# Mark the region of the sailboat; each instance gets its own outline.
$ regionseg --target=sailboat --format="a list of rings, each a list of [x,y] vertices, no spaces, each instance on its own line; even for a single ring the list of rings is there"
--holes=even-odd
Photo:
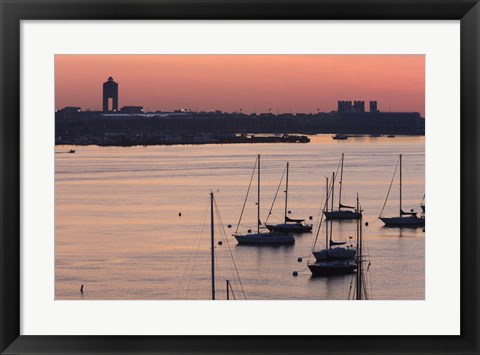
[[[362,217],[361,211],[356,211],[355,207],[343,205],[341,200],[342,196],[343,177],[344,157],[344,153],[342,153],[341,162],[340,178],[339,185],[340,185],[338,210],[333,210],[334,200],[334,188],[335,176],[333,177],[332,188],[331,209],[332,210],[328,211],[328,205],[324,212],[327,219],[358,219]]]
[[[403,211],[402,206],[402,154],[399,157],[399,193],[399,217],[383,217],[382,214],[386,204],[392,184],[390,186],[385,202],[379,217],[386,226],[403,227],[416,227],[425,226],[425,216],[418,217],[416,212],[412,211],[408,212]],[[392,179],[392,183],[396,173],[396,168]]]
[[[286,164],[286,184],[285,195],[284,218],[284,223],[278,224],[266,224],[266,226],[271,232],[288,233],[300,233],[311,232],[313,225],[311,224],[306,224],[304,219],[294,219],[287,216],[288,206],[288,193],[289,161]]]
[[[332,239],[332,220],[326,220],[325,237],[325,249],[316,251],[313,251],[313,256],[314,255],[317,261],[338,261],[353,260],[356,255],[356,250],[350,246],[344,247],[344,245],[348,243],[345,241],[339,242]],[[325,208],[328,208],[329,200],[329,189],[328,176],[326,179],[326,195]],[[333,183],[332,188],[333,190]]]
[[[353,273],[362,264],[359,264],[359,258],[355,259],[355,255],[357,251],[361,251],[362,225],[362,218],[357,219],[356,237],[357,243],[357,250],[353,249],[352,247],[348,248],[340,248],[350,252],[354,255],[349,258],[338,258],[328,253],[338,248],[331,248],[332,245],[332,241],[330,237],[330,248],[325,250],[325,259],[319,260],[316,255],[317,261],[312,264],[307,264],[313,276],[320,276],[343,275]],[[343,242],[333,242],[334,245],[346,244]],[[357,195],[357,209],[360,210],[359,201]],[[328,222],[326,227],[327,231],[327,241],[328,239]]]
[[[289,244],[295,244],[295,239],[293,235],[289,234],[274,232],[260,232],[260,227],[262,223],[260,219],[260,186],[261,188],[260,179],[261,174],[260,171],[260,154],[258,154],[256,163],[257,171],[257,217],[257,226],[256,233],[249,230],[247,234],[241,234],[237,233],[243,212],[243,208],[240,218],[239,222],[237,226],[237,231],[233,235],[236,239],[239,244],[251,244],[266,245]],[[248,192],[250,189],[250,185],[247,192],[247,198],[248,196]],[[246,198],[245,202],[248,200]]]
[[[421,208],[423,213],[425,213],[425,195],[424,193],[420,206]]]

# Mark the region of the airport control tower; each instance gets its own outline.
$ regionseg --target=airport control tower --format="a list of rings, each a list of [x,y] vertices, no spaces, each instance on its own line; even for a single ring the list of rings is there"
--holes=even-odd
[[[112,77],[109,77],[107,81],[103,83],[103,110],[104,112],[113,111],[118,111],[118,83],[115,82]],[[110,101],[111,98],[111,106],[109,105]]]

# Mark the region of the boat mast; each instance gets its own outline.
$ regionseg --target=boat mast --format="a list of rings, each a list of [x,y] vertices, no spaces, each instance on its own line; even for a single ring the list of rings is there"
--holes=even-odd
[[[259,234],[260,226],[260,154],[258,154],[258,170],[257,197],[257,234]]]
[[[356,299],[361,301],[362,297],[362,276],[363,278],[362,271],[363,273],[362,267],[363,259],[362,261],[363,256],[362,245],[362,217],[357,220],[357,261],[356,284]],[[359,200],[357,193],[357,211],[360,211]]]
[[[325,228],[326,232],[326,240],[325,249],[328,250],[330,246],[329,245],[328,228],[328,219],[325,220],[326,224]],[[325,207],[326,205],[326,211],[328,211],[328,204],[329,200],[328,196],[329,190],[328,179],[328,175],[326,178],[326,202]]]
[[[335,174],[333,171],[332,176],[332,188],[331,205],[331,210],[333,213],[334,199],[334,190],[335,178]],[[332,240],[332,236],[333,232],[332,227],[333,229],[333,224],[331,220],[330,222],[330,241],[331,242]],[[330,242],[329,244],[328,248],[330,249],[331,245],[332,244]],[[327,229],[328,227],[328,221],[327,223]]]
[[[333,171],[332,176],[332,188],[331,205],[331,210],[333,213],[334,203],[334,190],[335,178],[335,174]]]
[[[402,156],[400,153],[400,185],[399,189],[400,193],[400,218],[402,215]]]
[[[213,192],[210,192],[211,217],[211,275],[212,287],[211,285],[212,291],[212,300],[215,300],[215,283],[214,262],[214,196]]]
[[[287,223],[287,218],[288,194],[288,184],[289,166],[289,162],[287,162],[286,169],[286,182],[285,199],[285,214],[284,223]]]
[[[342,153],[341,164],[341,173],[340,180],[339,185],[340,183],[339,198],[339,210],[340,210],[342,205],[341,204],[342,189],[343,175],[344,157],[344,153]]]

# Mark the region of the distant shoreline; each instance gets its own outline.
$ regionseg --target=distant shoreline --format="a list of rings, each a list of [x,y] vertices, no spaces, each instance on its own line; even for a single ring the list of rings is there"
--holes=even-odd
[[[56,142],[55,145],[75,145],[118,146],[122,147],[135,146],[171,145],[194,145],[217,144],[247,144],[270,143],[310,143],[310,137],[303,135],[262,136],[248,135],[240,135],[242,136],[228,137],[213,137],[197,138],[193,137],[189,138],[182,137],[165,139],[151,139],[147,140],[143,139],[138,140],[125,138],[124,136],[114,136],[100,142],[99,141],[79,142]]]
[[[253,135],[249,137],[238,137],[227,139],[208,139],[196,141],[183,140],[173,141],[149,141],[111,142],[56,142],[54,146],[88,146],[111,147],[123,147],[146,146],[161,146],[184,145],[201,145],[214,144],[218,145],[229,144],[255,144],[278,143],[301,143],[303,144],[310,143],[311,140],[309,136],[305,135],[263,136],[255,136]],[[393,143],[394,138],[407,137],[424,137],[424,134],[410,134],[390,135],[384,134],[380,135],[376,134],[346,134],[347,138],[391,138]],[[333,135],[329,134],[324,134],[330,136],[333,142]]]

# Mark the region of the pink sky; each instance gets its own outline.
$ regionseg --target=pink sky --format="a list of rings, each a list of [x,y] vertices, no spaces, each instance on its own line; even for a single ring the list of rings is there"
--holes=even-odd
[[[59,109],[66,106],[79,106],[83,109],[100,110],[102,106],[102,84],[111,75],[119,85],[119,107],[136,105],[150,111],[189,108],[193,110],[212,110],[254,112],[268,112],[268,108],[272,108],[272,112],[311,112],[336,110],[338,100],[365,100],[367,109],[369,100],[377,100],[380,111],[417,111],[424,117],[425,99],[425,55],[55,55],[55,108]]]

